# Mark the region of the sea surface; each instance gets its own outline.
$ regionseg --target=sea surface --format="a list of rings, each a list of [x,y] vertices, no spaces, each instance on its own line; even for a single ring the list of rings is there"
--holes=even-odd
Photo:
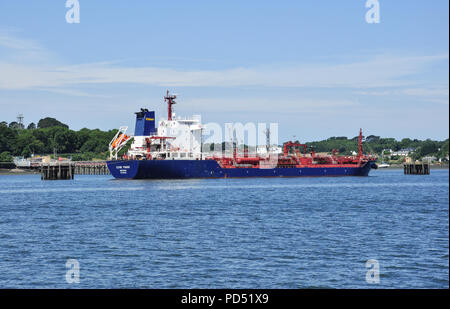
[[[449,288],[449,170],[432,170],[430,175],[403,175],[403,170],[375,170],[367,177],[321,178],[269,178],[186,180],[115,180],[110,176],[90,176],[76,175],[73,181],[41,181],[40,175],[0,175],[0,288]],[[65,266],[68,259],[76,259],[79,264],[79,283],[67,283],[66,274],[75,271]],[[376,266],[365,267],[368,260],[377,260],[379,272],[379,283],[366,279],[367,273],[374,274]]]

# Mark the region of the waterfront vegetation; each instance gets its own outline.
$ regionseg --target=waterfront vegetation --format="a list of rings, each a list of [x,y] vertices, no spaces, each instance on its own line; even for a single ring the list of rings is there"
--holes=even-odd
[[[0,162],[7,162],[11,161],[13,156],[21,156],[28,157],[32,154],[40,154],[40,155],[57,153],[57,156],[68,157],[72,157],[72,160],[80,161],[96,159],[106,159],[109,143],[118,130],[102,131],[98,129],[90,129],[84,128],[78,131],[70,130],[68,126],[53,118],[44,118],[39,121],[37,125],[33,123],[29,124],[26,128],[15,122],[9,124],[5,122],[0,122]]]
[[[69,126],[53,118],[48,117],[40,120],[37,125],[31,122],[27,127],[16,122],[0,122],[0,162],[11,162],[14,156],[21,156],[28,157],[32,154],[44,155],[48,154],[52,155],[56,152],[57,156],[70,157],[76,161],[83,161],[97,159],[106,159],[108,154],[108,144],[116,133],[116,129],[106,131],[84,128],[78,131],[70,130]],[[424,157],[434,157],[438,160],[448,161],[449,147],[449,138],[443,141],[410,139],[406,138],[399,141],[393,138],[383,138],[379,136],[371,135],[364,138],[363,148],[365,152],[369,152],[385,158],[392,163],[403,163],[404,156],[393,155],[389,152],[394,152],[404,149],[415,149],[410,155],[415,161]],[[306,144],[313,147],[316,152],[330,152],[334,149],[338,150],[340,154],[349,155],[358,150],[358,136],[352,138],[342,137],[332,137],[321,141],[307,142]]]
[[[399,141],[393,138],[382,138],[378,136],[371,135],[364,138],[363,147],[365,153],[372,153],[380,157],[383,156],[388,161],[394,161],[391,163],[402,163],[404,159],[404,156],[394,154],[400,150],[407,149],[412,150],[409,154],[410,157],[415,160],[419,160],[425,157],[433,157],[437,160],[448,161],[449,149],[449,139],[442,141],[437,141],[429,139],[423,140],[404,138]],[[338,149],[339,153],[348,155],[357,150],[358,136],[349,139],[346,137],[332,137],[322,141],[317,141],[305,144],[313,146],[316,152],[328,152],[334,149]]]

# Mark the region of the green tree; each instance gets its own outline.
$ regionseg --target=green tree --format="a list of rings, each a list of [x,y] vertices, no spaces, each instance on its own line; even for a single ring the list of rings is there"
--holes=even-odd
[[[29,147],[29,146],[35,142],[35,138],[32,133],[31,131],[23,130],[18,135],[13,146],[13,151],[14,155],[30,155],[32,151]]]
[[[420,157],[437,154],[439,147],[438,143],[434,141],[428,139],[418,148],[417,152]]]
[[[10,153],[11,152],[5,151],[1,153],[0,154],[0,162],[13,162],[13,158]]]
[[[380,140],[380,136],[371,135],[366,138],[366,142],[370,143],[372,142],[376,142]]]
[[[438,158],[440,158],[445,159],[449,154],[449,139],[448,139],[444,141],[443,142],[440,148],[441,148],[438,153]]]
[[[22,129],[24,128],[23,124],[21,124],[15,121],[14,121],[9,124],[9,128],[19,130],[17,129]]]
[[[38,128],[42,128],[59,127],[63,127],[67,129],[69,128],[68,125],[65,124],[59,121],[54,118],[49,117],[45,117],[47,118],[40,119],[38,123]]]
[[[89,152],[100,153],[108,150],[108,145],[103,142],[100,138],[93,138],[91,139],[90,139],[86,142],[84,144],[80,149],[82,153],[87,152]]]
[[[54,148],[55,146],[59,153],[70,153],[75,152],[78,148],[79,145],[78,138],[77,134],[73,131],[72,130],[62,129],[63,130],[58,130],[55,134],[53,138]]]
[[[0,152],[2,152],[7,151],[12,152],[17,139],[18,131],[14,129],[9,128],[9,127],[4,125],[0,125]]]

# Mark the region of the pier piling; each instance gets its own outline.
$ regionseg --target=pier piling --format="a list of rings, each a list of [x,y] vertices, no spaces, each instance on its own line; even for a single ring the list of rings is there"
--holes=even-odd
[[[76,162],[67,162],[43,163],[40,167],[42,180],[55,180],[70,179],[74,179],[74,175],[106,175],[110,174],[107,166],[105,161],[78,161]]]
[[[75,162],[75,171],[74,169],[75,174],[82,175],[106,175],[110,174],[107,165],[105,161],[79,161]]]
[[[73,179],[74,172],[74,168],[75,168],[74,164],[70,162],[66,163],[62,163],[58,162],[59,163],[47,163],[41,164],[40,168],[41,172],[41,179],[44,180],[69,180]]]
[[[404,174],[407,175],[429,175],[430,173],[430,165],[427,163],[414,163],[410,164],[404,164]]]

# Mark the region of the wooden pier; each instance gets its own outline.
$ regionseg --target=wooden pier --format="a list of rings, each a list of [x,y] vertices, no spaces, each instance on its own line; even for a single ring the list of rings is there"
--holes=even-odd
[[[411,163],[407,164],[404,164],[404,174],[407,175],[429,175],[430,173],[430,165],[427,163]]]
[[[41,172],[41,180],[72,180],[74,177],[74,173],[75,165],[71,162],[57,162],[53,163],[45,163],[41,164],[40,168]]]
[[[106,175],[110,174],[105,161],[79,161],[73,162],[61,162],[43,163],[40,165],[41,177],[42,180],[63,180],[74,179],[74,175]]]
[[[75,167],[75,174],[80,175],[106,175],[110,174],[109,170],[107,166],[106,161],[76,161],[75,163],[74,161]]]

